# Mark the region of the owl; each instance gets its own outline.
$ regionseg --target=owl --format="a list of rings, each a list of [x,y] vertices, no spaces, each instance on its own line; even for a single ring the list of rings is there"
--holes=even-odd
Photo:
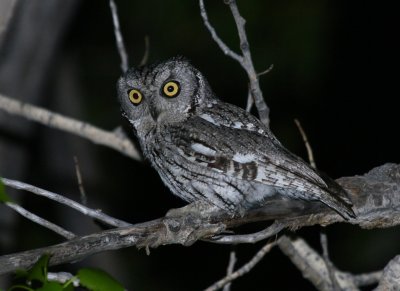
[[[117,81],[117,90],[122,113],[132,126],[140,144],[144,157],[148,159],[170,191],[187,202],[200,202],[227,212],[232,215],[244,215],[248,210],[260,207],[271,197],[278,195],[285,199],[300,199],[306,201],[321,201],[345,218],[354,217],[350,202],[345,191],[331,179],[322,176],[301,159],[290,152],[281,144],[268,128],[255,117],[241,108],[222,101],[216,97],[203,74],[194,67],[184,58],[178,57],[152,65],[130,69]]]

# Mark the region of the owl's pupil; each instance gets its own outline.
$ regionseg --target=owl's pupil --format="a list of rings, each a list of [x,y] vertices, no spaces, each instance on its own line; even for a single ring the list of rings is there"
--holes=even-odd
[[[168,86],[167,89],[168,92],[173,92],[174,89],[173,86]]]
[[[138,93],[134,93],[133,96],[134,99],[139,99],[139,94]]]

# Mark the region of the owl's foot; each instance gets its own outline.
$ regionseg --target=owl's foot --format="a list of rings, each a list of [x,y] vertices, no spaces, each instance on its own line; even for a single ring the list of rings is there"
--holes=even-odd
[[[212,205],[205,201],[196,201],[186,206],[179,208],[171,209],[166,213],[166,217],[169,218],[176,218],[184,216],[192,216],[202,218],[206,218],[211,216],[218,211],[220,211],[220,209],[213,205]]]

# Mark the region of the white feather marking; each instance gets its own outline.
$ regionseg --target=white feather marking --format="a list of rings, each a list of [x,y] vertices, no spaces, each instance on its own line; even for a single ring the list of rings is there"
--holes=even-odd
[[[244,124],[243,123],[239,121],[235,121],[233,124],[233,128],[239,128],[239,129],[244,127]]]
[[[255,161],[255,158],[253,154],[243,154],[237,153],[233,155],[233,160],[240,163],[249,163]]]
[[[197,143],[193,143],[195,144],[191,144],[191,148],[196,152],[202,154],[206,156],[214,156],[216,155],[216,151],[211,148],[208,147],[203,145],[204,144]]]
[[[199,117],[213,124],[218,126],[219,124],[218,122],[213,119],[210,115],[206,114],[201,114]]]

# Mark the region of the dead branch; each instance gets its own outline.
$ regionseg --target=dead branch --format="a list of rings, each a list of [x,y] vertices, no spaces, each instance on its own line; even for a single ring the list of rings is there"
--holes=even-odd
[[[245,30],[245,19],[240,14],[235,0],[229,0],[224,2],[229,5],[231,11],[235,22],[239,37],[242,55],[237,54],[228,47],[217,34],[212,25],[210,24],[204,4],[204,0],[199,0],[200,12],[206,27],[209,31],[213,39],[218,45],[225,55],[227,55],[238,62],[247,73],[250,83],[250,91],[257,109],[261,121],[268,127],[269,125],[269,108],[266,103],[259,85],[258,73],[255,70],[252,60],[249,44]]]
[[[10,114],[20,116],[47,126],[71,133],[87,139],[94,143],[106,146],[116,150],[130,157],[135,160],[141,160],[141,157],[138,151],[133,144],[131,140],[117,132],[113,132],[104,130],[87,123],[67,117],[33,105],[27,104],[0,94],[0,109]]]
[[[117,7],[114,1],[115,0],[109,0],[109,4],[112,16],[114,30],[114,34],[115,36],[117,49],[121,59],[121,63],[120,66],[123,73],[127,71],[129,66],[128,61],[128,54],[127,54],[120,27],[118,14]]]
[[[398,290],[400,285],[400,255],[397,255],[396,257],[389,262],[386,266],[383,271],[382,278],[378,286],[375,290],[377,291],[392,290]]]
[[[24,190],[36,195],[42,196],[46,198],[57,202],[71,208],[76,210],[81,213],[85,215],[98,220],[102,222],[107,225],[116,227],[129,226],[130,224],[124,221],[115,218],[110,216],[103,213],[99,210],[94,210],[88,207],[68,198],[56,193],[51,192],[29,184],[5,178],[1,178],[2,182],[7,186],[19,190]]]
[[[5,274],[23,268],[28,268],[44,253],[51,254],[50,264],[54,265],[78,260],[98,252],[132,246],[143,247],[155,247],[168,244],[175,244],[190,245],[200,239],[210,240],[214,236],[222,240],[223,244],[223,232],[227,229],[231,229],[237,226],[256,221],[277,220],[288,228],[293,229],[316,224],[325,226],[337,222],[344,222],[354,224],[364,228],[385,228],[400,224],[400,165],[394,164],[386,164],[373,170],[362,176],[348,177],[337,180],[350,194],[357,217],[347,221],[337,214],[319,202],[306,202],[291,200],[287,200],[277,197],[266,203],[264,207],[255,210],[243,217],[231,217],[223,213],[216,213],[209,217],[186,215],[182,217],[166,217],[151,221],[130,226],[104,231],[86,236],[78,237],[66,242],[56,245],[0,257],[0,274]],[[242,237],[235,241],[235,236],[229,235],[230,243],[242,243]],[[4,179],[5,185],[8,180]]]
[[[227,284],[251,271],[251,269],[253,269],[261,260],[276,244],[276,242],[269,242],[261,248],[251,260],[240,268],[239,269],[223,278],[212,285],[205,289],[205,291],[215,291],[223,287]]]
[[[59,226],[29,211],[15,203],[11,202],[5,202],[4,204],[18,213],[22,216],[33,222],[51,230],[52,231],[64,237],[64,238],[71,239],[77,236],[71,232],[66,230]]]

